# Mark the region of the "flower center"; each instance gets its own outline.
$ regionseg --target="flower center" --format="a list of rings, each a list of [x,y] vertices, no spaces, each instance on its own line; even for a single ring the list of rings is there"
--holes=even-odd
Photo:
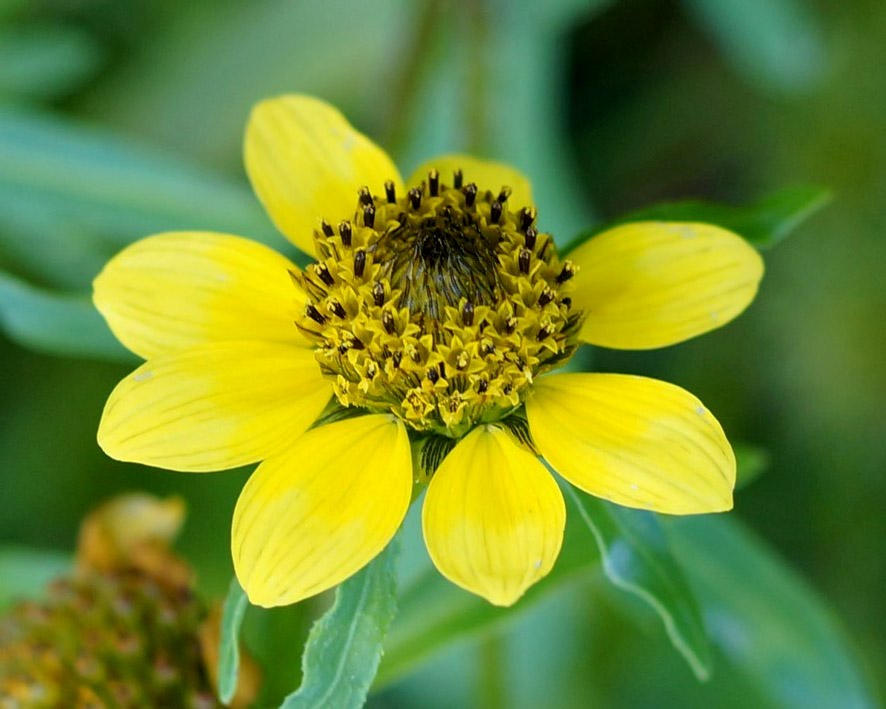
[[[316,345],[316,357],[323,373],[331,379],[340,404],[393,412],[413,428],[458,438],[478,422],[499,421],[519,406],[535,375],[565,362],[575,349],[582,314],[570,311],[569,288],[576,268],[568,261],[560,264],[551,236],[535,229],[536,209],[527,205],[514,212],[509,209],[510,188],[481,192],[474,183],[464,185],[461,171],[455,171],[452,185],[443,184],[436,170],[429,172],[428,180],[398,199],[392,182],[387,184],[385,197],[374,196],[365,188],[360,190],[354,221],[343,221],[335,228],[325,222],[314,234],[319,260],[296,277],[309,298],[298,328]]]

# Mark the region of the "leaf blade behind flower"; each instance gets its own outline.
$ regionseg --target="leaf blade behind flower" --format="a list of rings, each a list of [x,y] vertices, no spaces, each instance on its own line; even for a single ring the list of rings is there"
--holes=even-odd
[[[134,362],[135,358],[117,342],[88,298],[45,291],[27,284],[5,273],[0,272],[0,327],[9,338],[24,346],[51,354],[86,357],[113,361]]]
[[[816,186],[799,185],[785,188],[746,206],[737,206],[708,202],[701,200],[689,200],[657,204],[625,214],[601,226],[587,230],[574,239],[562,252],[567,253],[597,235],[613,227],[630,222],[647,221],[684,221],[710,223],[737,233],[758,249],[765,250],[778,244],[805,221],[828,203],[833,198],[829,190]]]
[[[330,706],[345,708],[362,706],[376,673],[382,652],[382,645],[396,609],[396,585],[394,564],[395,544],[389,544],[386,550],[361,571],[338,587],[334,606],[312,627],[303,655],[303,680],[299,689],[284,699],[280,709],[317,709]]]
[[[736,519],[718,515],[668,519],[667,527],[673,548],[699,601],[713,646],[724,655],[730,667],[771,700],[773,706],[820,707],[872,707],[878,705],[873,687],[860,669],[848,640],[827,607],[804,581]]]
[[[572,503],[570,513],[578,514],[591,531],[598,545],[607,578],[617,587],[638,597],[651,607],[662,620],[669,638],[674,646],[687,662],[698,679],[704,681],[710,677],[711,655],[703,620],[691,588],[686,581],[676,559],[672,556],[663,530],[654,514],[640,510],[625,508],[585,494],[569,486],[565,496]]]
[[[240,631],[246,610],[249,605],[248,598],[235,577],[231,582],[228,593],[224,602],[221,621],[221,635],[218,664],[218,695],[223,704],[228,704],[236,693],[239,675],[240,654],[239,637]]]

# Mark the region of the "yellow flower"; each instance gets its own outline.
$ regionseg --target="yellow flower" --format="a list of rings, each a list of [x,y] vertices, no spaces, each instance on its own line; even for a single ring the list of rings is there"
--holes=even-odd
[[[717,328],[737,316],[753,299],[763,272],[762,259],[739,237],[715,226],[693,223],[635,223],[617,227],[590,239],[560,261],[550,235],[539,230],[528,179],[509,166],[458,154],[431,159],[404,183],[390,158],[332,107],[312,97],[284,96],[260,103],[252,112],[245,139],[245,164],[256,193],[279,230],[317,261],[303,271],[269,248],[236,236],[199,232],[166,233],[141,240],[114,257],[95,281],[95,303],[123,344],[148,361],[118,385],[106,405],[98,436],[103,450],[117,459],[184,471],[208,472],[262,461],[247,483],[233,514],[232,551],[237,576],[252,602],[265,607],[291,603],[332,587],[362,568],[388,544],[406,515],[416,481],[431,473],[422,511],[427,550],[444,577],[498,605],[510,605],[551,570],[561,546],[566,513],[560,489],[539,455],[568,482],[589,493],[628,506],[677,515],[730,509],[736,462],[719,423],[695,397],[676,386],[642,377],[596,373],[538,376],[565,363],[580,343],[638,350],[669,345]]]

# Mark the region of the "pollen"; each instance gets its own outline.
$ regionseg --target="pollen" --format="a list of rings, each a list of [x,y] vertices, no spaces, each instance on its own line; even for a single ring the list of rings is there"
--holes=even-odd
[[[334,226],[324,221],[314,234],[318,261],[293,277],[309,297],[297,327],[313,343],[320,369],[331,381],[340,404],[393,413],[413,428],[458,438],[477,423],[500,420],[520,406],[534,378],[568,359],[576,348],[582,313],[573,311],[569,295],[576,268],[570,261],[560,262],[551,235],[537,231],[537,209],[527,204],[511,210],[509,187],[483,191],[457,170],[448,185],[434,169],[423,183],[397,196],[393,182],[386,183],[384,195],[374,195],[365,187],[359,190],[354,218]]]

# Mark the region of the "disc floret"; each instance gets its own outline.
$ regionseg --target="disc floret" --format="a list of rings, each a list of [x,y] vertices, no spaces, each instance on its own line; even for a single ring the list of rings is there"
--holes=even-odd
[[[536,209],[527,205],[514,212],[509,209],[510,188],[483,192],[473,183],[465,184],[461,171],[455,171],[451,185],[442,183],[438,171],[431,170],[426,181],[398,197],[393,182],[386,183],[385,196],[373,196],[366,187],[360,190],[354,219],[333,226],[325,222],[314,232],[318,261],[294,277],[309,297],[298,327],[316,345],[316,357],[323,373],[331,379],[340,404],[378,411],[391,411],[415,429],[459,437],[477,423],[502,419],[519,406],[535,376],[567,360],[576,347],[581,314],[571,310],[570,287],[575,268],[568,260],[560,263],[551,236],[536,229]]]

